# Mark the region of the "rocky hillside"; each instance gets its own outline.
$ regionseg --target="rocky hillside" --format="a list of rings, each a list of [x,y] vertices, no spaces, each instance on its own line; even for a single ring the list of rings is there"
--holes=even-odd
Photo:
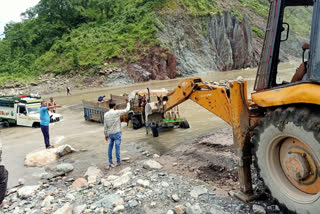
[[[241,22],[230,12],[223,12],[222,14],[197,18],[188,17],[182,14],[174,16],[166,16],[164,22],[164,28],[158,31],[159,38],[166,47],[168,45],[178,59],[178,69],[185,75],[216,71],[224,71],[234,69],[238,69],[256,66],[259,59],[259,49],[254,49],[253,44],[253,39],[250,22],[246,15]]]
[[[263,38],[268,10],[268,0],[232,0],[222,1],[200,0],[196,1],[190,0],[89,0],[41,0],[35,7],[27,10],[22,16],[24,21],[20,23],[9,23],[5,29],[5,38],[0,41],[0,81],[2,88],[6,85],[12,86],[18,82],[20,86],[32,82],[36,84],[40,82],[38,77],[45,74],[62,75],[89,77],[100,75],[102,82],[106,85],[131,82],[147,81],[154,79],[168,79],[183,75],[216,71],[223,71],[257,66]],[[307,38],[304,34],[307,24],[298,17],[311,13],[311,9],[303,8],[292,12],[286,19],[292,21],[292,26],[297,26],[297,33],[293,38],[292,42],[285,44],[283,60],[287,60],[289,55],[300,56],[300,44]],[[76,83],[81,86],[83,82]]]

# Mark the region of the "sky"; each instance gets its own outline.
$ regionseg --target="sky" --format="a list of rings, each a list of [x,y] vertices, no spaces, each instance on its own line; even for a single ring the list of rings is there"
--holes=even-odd
[[[25,10],[36,5],[39,1],[40,0],[0,0],[0,38],[3,37],[3,33],[4,27],[8,22],[12,21],[17,22],[21,21],[20,15],[21,13],[27,11]]]

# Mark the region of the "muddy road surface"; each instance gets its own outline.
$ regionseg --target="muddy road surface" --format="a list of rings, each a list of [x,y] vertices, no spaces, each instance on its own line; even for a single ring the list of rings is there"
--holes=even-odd
[[[46,99],[53,96],[58,104],[64,105],[62,109],[58,109],[58,112],[64,116],[64,120],[54,124],[50,125],[50,134],[51,144],[56,145],[68,144],[81,151],[64,157],[58,161],[72,163],[75,167],[73,174],[74,178],[78,174],[82,174],[89,166],[94,165],[103,168],[107,165],[107,144],[104,139],[103,126],[100,124],[85,121],[83,115],[83,110],[81,104],[81,100],[96,100],[98,96],[103,95],[109,96],[111,94],[119,95],[125,93],[129,93],[134,90],[147,88],[154,89],[166,88],[171,89],[175,88],[183,78],[172,80],[158,81],[104,88],[97,88],[81,90],[71,90],[72,96],[67,96],[63,93],[53,93],[44,97]],[[191,129],[178,129],[163,131],[158,138],[154,138],[150,135],[146,135],[145,129],[134,130],[125,126],[123,128],[123,138],[121,148],[121,154],[122,158],[128,158],[132,162],[141,158],[141,150],[147,150],[162,155],[172,156],[178,155],[172,151],[180,145],[190,143],[199,137],[206,135],[217,129],[222,129],[228,127],[226,123],[192,101],[186,101],[180,107],[181,115],[189,121]],[[3,162],[9,172],[9,186],[13,186],[17,184],[19,178],[25,178],[28,184],[32,184],[37,182],[40,175],[44,172],[44,168],[30,168],[24,167],[24,159],[27,154],[34,151],[44,149],[44,144],[41,130],[36,128],[22,127],[0,128],[0,141],[3,146]],[[256,69],[248,69],[235,71],[210,73],[198,76],[202,77],[203,81],[210,81],[231,80],[241,76],[248,82],[248,92],[252,91],[256,73]],[[218,171],[225,171],[229,178],[233,183],[237,182],[234,174],[223,168],[223,164],[216,165],[212,162],[208,162],[208,165],[202,166],[195,164],[199,169],[197,176],[205,180],[210,180],[207,175],[203,173],[207,167],[211,168]],[[282,65],[279,81],[285,80],[290,81],[297,65],[296,63]],[[230,133],[220,135],[221,142],[229,138]],[[197,158],[190,155],[189,165],[191,166]],[[221,147],[225,153],[224,148],[229,149],[230,145]],[[219,151],[219,146],[215,145],[215,149]],[[176,169],[174,167],[167,170],[171,171]]]

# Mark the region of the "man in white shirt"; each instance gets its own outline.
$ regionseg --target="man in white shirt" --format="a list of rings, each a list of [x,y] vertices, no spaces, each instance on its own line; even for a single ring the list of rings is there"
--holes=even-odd
[[[120,157],[121,132],[121,125],[120,116],[129,112],[130,108],[130,104],[126,98],[127,107],[123,110],[116,110],[116,104],[112,102],[109,105],[110,110],[104,114],[104,128],[105,138],[108,143],[109,140],[108,154],[109,162],[110,166],[113,166],[112,156],[112,152],[114,144],[115,144],[116,157],[117,161],[117,166],[119,166],[121,162]]]

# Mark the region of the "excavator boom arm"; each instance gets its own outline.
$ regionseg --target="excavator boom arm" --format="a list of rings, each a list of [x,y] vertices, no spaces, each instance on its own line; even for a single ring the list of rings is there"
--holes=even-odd
[[[215,114],[231,125],[232,122],[231,117],[231,110],[230,101],[227,94],[225,87],[220,86],[216,86],[204,84],[200,78],[191,78],[183,81],[179,85],[176,89],[169,94],[169,99],[165,106],[165,111],[167,111],[189,99],[193,100],[195,102],[203,107],[209,111]]]
[[[250,130],[250,113],[248,107],[246,82],[238,81],[233,81],[229,82],[229,95],[226,87],[208,84],[204,84],[200,78],[190,78],[181,82],[175,90],[168,94],[169,99],[166,103],[164,110],[167,111],[189,99],[192,100],[214,114],[218,116],[228,123],[233,128],[233,133],[234,143],[236,147],[239,160],[239,178],[242,192],[247,193],[249,196],[252,192],[252,187],[250,166],[251,162]]]

